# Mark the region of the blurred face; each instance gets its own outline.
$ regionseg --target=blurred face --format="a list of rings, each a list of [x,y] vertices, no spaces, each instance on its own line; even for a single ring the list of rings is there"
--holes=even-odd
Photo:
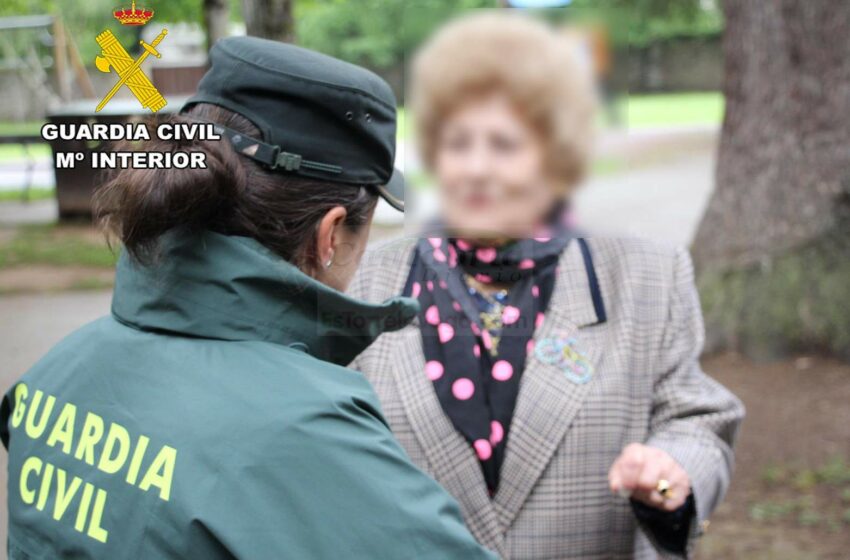
[[[442,123],[435,146],[434,171],[438,182],[443,218],[450,229],[458,236],[471,237],[523,238],[532,236],[533,228],[543,220],[556,201],[555,188],[545,172],[545,150],[539,136],[513,107],[506,97],[495,94],[469,102],[457,109]]]

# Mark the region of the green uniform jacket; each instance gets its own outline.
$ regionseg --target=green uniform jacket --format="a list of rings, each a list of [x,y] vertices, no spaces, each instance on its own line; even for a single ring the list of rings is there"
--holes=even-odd
[[[383,331],[401,328],[415,315],[416,304],[400,297],[378,306],[362,303],[319,284],[250,239],[207,233],[168,236],[158,265],[142,268],[123,256],[118,268],[111,315],[83,327],[58,344],[7,393],[0,409],[0,435],[8,450],[9,558],[72,558],[125,559],[193,558],[288,559],[481,559],[494,557],[478,545],[463,524],[456,504],[439,485],[413,465],[389,431],[372,388],[362,375],[343,367]]]

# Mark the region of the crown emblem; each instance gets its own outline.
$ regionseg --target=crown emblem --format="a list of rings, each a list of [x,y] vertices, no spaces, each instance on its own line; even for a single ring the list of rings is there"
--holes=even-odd
[[[133,0],[132,3],[131,8],[115,8],[113,16],[123,25],[145,25],[154,15],[154,11],[146,8],[136,8],[135,0]]]

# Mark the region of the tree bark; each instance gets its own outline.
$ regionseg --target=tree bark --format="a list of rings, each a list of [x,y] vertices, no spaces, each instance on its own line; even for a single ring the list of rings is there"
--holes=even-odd
[[[773,355],[815,347],[850,356],[850,249],[850,43],[850,3],[830,0],[724,0],[726,26],[724,37],[726,110],[718,156],[716,188],[696,236],[693,252],[704,294],[707,327],[714,330],[713,348],[735,348],[752,354]]]
[[[203,0],[203,15],[207,44],[208,51],[217,40],[226,36],[229,19],[229,0]]]
[[[243,15],[248,35],[286,42],[295,42],[295,29],[293,15],[294,0],[243,0]]]

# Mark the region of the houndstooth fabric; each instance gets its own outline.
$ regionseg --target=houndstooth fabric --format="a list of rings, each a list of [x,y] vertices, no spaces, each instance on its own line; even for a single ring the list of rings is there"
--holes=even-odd
[[[570,243],[560,259],[556,288],[544,324],[535,333],[535,342],[573,337],[595,371],[584,385],[566,376],[562,365],[545,362],[534,352],[530,353],[523,375],[497,494],[490,499],[474,452],[446,416],[425,373],[420,334],[415,324],[393,333],[384,334],[351,365],[371,379],[389,424],[413,461],[439,481],[459,502],[469,528],[479,541],[509,560],[657,558],[650,532],[640,530],[627,500],[609,493],[607,478],[611,464],[628,443],[641,442],[664,449],[685,468],[691,479],[698,517],[692,524],[689,552],[705,521],[726,492],[733,466],[732,444],[744,413],[740,400],[701,371],[698,359],[703,344],[703,325],[688,252],[636,239],[588,239],[607,316],[603,323],[597,320],[584,261],[577,243]],[[379,302],[401,292],[408,273],[414,240],[402,239],[368,251],[351,289],[352,296]]]

